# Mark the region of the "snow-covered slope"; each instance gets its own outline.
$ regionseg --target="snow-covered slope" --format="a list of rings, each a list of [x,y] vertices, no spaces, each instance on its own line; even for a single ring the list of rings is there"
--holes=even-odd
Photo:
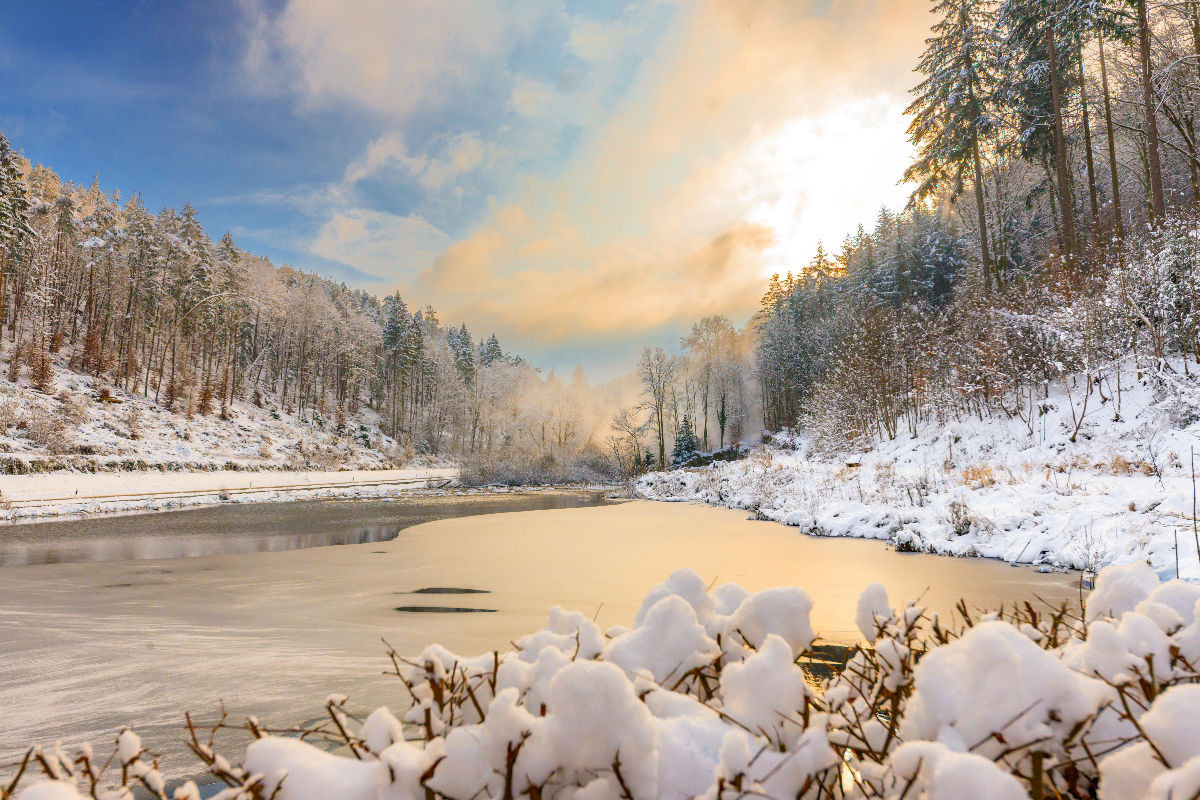
[[[262,408],[246,401],[234,401],[223,420],[218,409],[207,415],[175,413],[140,395],[129,395],[89,376],[58,369],[53,391],[45,394],[28,385],[0,380],[0,474],[53,471],[264,469],[309,470],[372,469],[450,465],[446,460],[417,456],[380,432],[376,415],[368,408],[345,420],[339,432],[336,421],[306,412],[303,418],[266,404]],[[102,391],[109,391],[112,401],[101,400]]]
[[[899,547],[959,556],[975,555],[1059,567],[1094,569],[1105,564],[1146,560],[1164,574],[1174,574],[1177,554],[1183,575],[1200,576],[1200,536],[1194,535],[1192,450],[1200,450],[1196,424],[1200,416],[1200,369],[1177,360],[1160,371],[1124,374],[1120,398],[1093,391],[1085,406],[1081,389],[1051,391],[1032,421],[998,414],[925,426],[913,437],[904,434],[867,452],[815,453],[803,436],[777,437],[776,444],[759,448],[746,460],[697,469],[645,475],[636,485],[641,496],[657,500],[694,500],[753,511],[761,518],[799,527],[808,534],[888,539]]]

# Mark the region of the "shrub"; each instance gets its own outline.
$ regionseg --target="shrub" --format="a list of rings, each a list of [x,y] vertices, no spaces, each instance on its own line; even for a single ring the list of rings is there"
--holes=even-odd
[[[25,427],[27,437],[36,445],[43,447],[51,454],[58,455],[70,452],[74,449],[74,439],[66,423],[58,416],[51,413],[43,408],[32,413],[27,417]]]

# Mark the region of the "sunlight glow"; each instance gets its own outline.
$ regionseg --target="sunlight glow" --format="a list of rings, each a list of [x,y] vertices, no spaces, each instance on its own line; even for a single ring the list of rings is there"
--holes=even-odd
[[[811,258],[821,240],[829,252],[836,253],[844,236],[853,234],[860,222],[869,229],[881,206],[897,209],[906,202],[911,187],[899,184],[904,168],[912,161],[911,147],[906,140],[902,101],[889,95],[845,103],[820,117],[792,120],[755,143],[744,155],[745,182],[740,187],[750,209],[748,220],[768,226],[775,234],[776,244],[764,254],[765,273],[799,271]]]

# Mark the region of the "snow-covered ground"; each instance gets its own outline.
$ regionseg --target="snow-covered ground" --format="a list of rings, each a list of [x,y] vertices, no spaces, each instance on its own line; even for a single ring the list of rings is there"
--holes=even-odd
[[[457,480],[458,470],[453,468],[421,469],[318,472],[241,472],[237,471],[74,473],[61,472],[18,475],[0,475],[0,521],[22,521],[59,516],[101,513],[156,511],[219,503],[260,502],[330,498],[377,498],[415,489],[442,487]]]
[[[0,379],[0,474],[69,470],[79,472],[149,470],[184,471],[211,470],[327,470],[454,466],[450,461],[408,452],[380,431],[376,413],[366,407],[341,422],[306,411],[301,417],[269,404],[260,407],[242,400],[234,401],[223,420],[218,407],[205,415],[176,413],[139,394],[124,393],[107,382],[61,368],[56,370],[53,390],[46,394],[28,385]],[[101,399],[101,392],[109,391],[112,403]]]
[[[1177,557],[1181,575],[1200,578],[1200,538],[1194,530],[1192,450],[1200,450],[1196,421],[1200,416],[1200,383],[1194,363],[1186,374],[1178,361],[1166,373],[1124,373],[1120,399],[1093,391],[1085,408],[1081,389],[1053,391],[1032,421],[995,415],[926,426],[913,438],[905,433],[866,452],[815,453],[804,437],[781,437],[783,444],[759,448],[742,461],[643,476],[635,487],[641,496],[656,500],[693,500],[752,511],[759,517],[795,526],[810,534],[885,539],[900,547],[949,555],[994,557],[1016,562],[1082,569],[1145,560],[1164,576],[1174,575]]]
[[[867,585],[857,603],[860,634],[872,646],[856,649],[840,676],[814,681],[798,662],[814,643],[813,598],[801,588],[775,587],[752,593],[732,582],[710,589],[698,573],[680,569],[646,595],[631,626],[603,630],[585,614],[553,608],[546,628],[517,639],[510,651],[465,658],[437,645],[393,664],[411,699],[408,709],[380,707],[365,717],[352,718],[345,695],[328,695],[325,736],[341,744],[336,753],[289,735],[270,735],[249,721],[255,740],[233,760],[198,731],[192,750],[224,789],[216,797],[289,800],[419,800],[423,798],[573,798],[577,800],[651,800],[838,797],[886,800],[1023,800],[1031,796],[1148,800],[1197,797],[1200,786],[1200,629],[1200,587],[1177,580],[1163,584],[1142,564],[1104,570],[1081,615],[1064,619],[1031,610],[1023,617],[982,616],[966,623],[932,617],[918,604],[893,607],[882,585]],[[17,800],[81,800],[108,753],[60,745],[37,751]],[[120,733],[110,772],[165,798],[164,780],[133,730]],[[187,782],[172,793],[176,800],[199,800],[197,784]]]

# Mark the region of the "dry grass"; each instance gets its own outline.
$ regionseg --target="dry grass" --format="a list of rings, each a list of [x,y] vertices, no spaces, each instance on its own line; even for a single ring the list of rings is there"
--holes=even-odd
[[[994,470],[991,466],[987,465],[969,466],[961,471],[960,480],[963,485],[976,489],[987,488],[996,485],[997,481]]]
[[[1153,465],[1144,460],[1138,459],[1132,461],[1119,454],[1113,456],[1109,463],[1101,466],[1107,466],[1107,470],[1114,475],[1127,476],[1137,474],[1148,476],[1156,475]]]

